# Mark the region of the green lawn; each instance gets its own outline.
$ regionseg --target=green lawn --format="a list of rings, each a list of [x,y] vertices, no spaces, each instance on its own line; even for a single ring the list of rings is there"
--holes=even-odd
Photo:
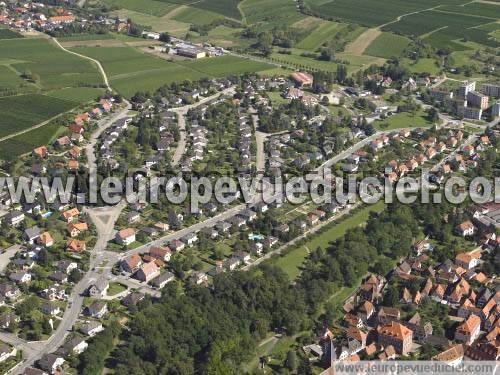
[[[390,117],[385,120],[378,120],[374,122],[374,128],[381,130],[387,130],[405,128],[425,127],[429,127],[433,124],[426,119],[426,114],[423,110],[413,115],[411,113],[407,112],[398,113]]]
[[[325,248],[327,247],[329,243],[336,240],[342,236],[350,229],[359,225],[363,224],[368,220],[370,212],[380,212],[385,209],[385,203],[381,201],[375,204],[366,206],[357,211],[353,215],[334,223],[328,227],[328,229],[322,233],[313,237],[304,244],[312,251],[316,250],[318,247]]]
[[[202,25],[209,24],[214,21],[218,19],[225,18],[221,15],[216,13],[201,9],[191,7],[187,7],[182,10],[174,16],[172,18],[177,21],[189,24]]]
[[[381,201],[375,204],[364,207],[357,211],[351,216],[345,218],[341,218],[328,225],[326,230],[321,233],[314,234],[301,246],[288,251],[285,255],[278,257],[272,260],[273,264],[283,269],[289,275],[291,279],[295,279],[300,274],[300,269],[310,250],[314,251],[319,247],[326,248],[330,242],[335,241],[346,233],[350,229],[366,222],[369,216],[370,212],[381,212],[385,207],[385,203]]]
[[[399,57],[407,46],[409,45],[410,39],[406,37],[386,32],[382,32],[368,47],[364,53],[366,55],[375,56],[384,58]]]
[[[107,294],[110,296],[114,296],[118,294],[123,292],[128,289],[127,286],[117,282],[112,282],[109,284],[109,288]]]

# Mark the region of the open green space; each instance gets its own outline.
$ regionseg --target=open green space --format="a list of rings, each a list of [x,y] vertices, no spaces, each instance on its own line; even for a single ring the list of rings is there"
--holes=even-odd
[[[444,6],[439,8],[439,10],[444,11],[469,15],[473,15],[485,17],[490,18],[499,18],[500,10],[500,2],[497,4],[487,3],[471,2],[463,5],[457,6]]]
[[[20,95],[0,98],[0,112],[2,115],[0,118],[0,137],[6,136],[28,128],[47,120],[63,112],[65,112],[75,107],[75,103],[67,100],[60,99],[38,94],[30,94],[28,95]]]
[[[370,44],[364,52],[365,55],[367,55],[385,58],[397,57],[401,56],[403,52],[410,42],[411,42],[409,38],[391,33],[383,32]]]
[[[114,296],[127,290],[127,286],[117,282],[112,282],[110,283],[109,284],[109,288],[107,294],[110,296]]]
[[[346,25],[334,22],[323,21],[306,37],[296,45],[297,48],[309,50],[314,51],[320,47],[324,43],[329,40],[333,38],[336,33]]]
[[[273,264],[283,269],[289,275],[291,279],[295,279],[300,274],[300,268],[310,251],[314,251],[319,247],[325,249],[329,243],[336,240],[345,234],[348,230],[364,223],[369,219],[370,212],[381,212],[385,207],[385,203],[381,201],[378,203],[364,207],[358,210],[352,215],[345,218],[340,218],[339,220],[327,225],[326,230],[322,230],[320,233],[314,234],[302,245],[287,252],[282,256],[272,259]]]
[[[404,128],[427,127],[432,126],[432,123],[428,121],[426,117],[426,113],[422,110],[414,114],[408,112],[404,112],[398,113],[383,120],[376,120],[373,124],[376,129],[387,130]]]

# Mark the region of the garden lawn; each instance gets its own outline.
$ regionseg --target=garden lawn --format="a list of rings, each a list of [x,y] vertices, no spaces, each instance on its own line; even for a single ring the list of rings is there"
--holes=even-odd
[[[109,288],[107,294],[110,296],[114,296],[118,294],[123,292],[128,289],[127,286],[117,282],[112,282],[109,284]]]

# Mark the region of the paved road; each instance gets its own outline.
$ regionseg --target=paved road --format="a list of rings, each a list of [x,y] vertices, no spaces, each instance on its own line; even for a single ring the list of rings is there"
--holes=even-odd
[[[189,110],[196,108],[211,101],[217,99],[221,95],[225,94],[234,93],[234,86],[233,86],[211,96],[202,99],[198,102],[194,104],[172,109],[169,111],[176,112],[178,119],[178,126],[180,134],[180,138],[176,149],[172,158],[171,165],[174,167],[178,165],[182,157],[185,153],[186,145],[186,137],[187,139],[186,130],[186,126],[185,117]]]
[[[126,204],[124,200],[121,203],[115,206],[109,206],[98,208],[92,208],[84,207],[83,213],[88,214],[96,226],[98,234],[96,243],[91,253],[91,257],[89,267],[89,271],[85,274],[80,282],[76,284],[71,293],[68,300],[68,305],[58,326],[49,339],[37,346],[33,346],[21,340],[19,344],[15,343],[16,347],[22,348],[24,353],[24,361],[12,369],[9,373],[22,373],[27,367],[31,366],[44,355],[54,351],[63,344],[66,337],[81,313],[84,298],[83,295],[86,290],[94,281],[103,276],[97,266],[105,264],[109,267],[108,274],[116,260],[116,254],[106,251],[108,241],[113,238],[115,233],[114,226],[115,222]],[[127,107],[109,117],[104,119],[100,124],[101,126],[91,135],[91,141],[87,147],[88,166],[90,170],[97,170],[96,159],[93,151],[97,139],[101,133],[119,119],[125,117],[131,105],[127,102]],[[6,340],[4,341],[12,343],[12,341]]]
[[[132,107],[130,103],[125,100],[126,105],[127,106],[114,113],[110,117],[106,117],[98,121],[98,128],[91,136],[88,143],[85,148],[85,152],[87,157],[87,166],[89,170],[90,175],[97,173],[97,153],[95,147],[99,138],[103,132],[113,126],[115,122],[121,119],[129,117],[128,113]]]

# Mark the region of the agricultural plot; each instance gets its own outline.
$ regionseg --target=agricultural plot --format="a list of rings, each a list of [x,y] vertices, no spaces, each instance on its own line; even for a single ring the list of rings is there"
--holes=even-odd
[[[26,92],[39,90],[36,86],[24,80],[14,71],[7,65],[2,65],[0,61],[0,93],[18,92],[19,91]]]
[[[250,72],[257,72],[272,68],[269,64],[262,62],[248,60],[233,56],[226,55],[218,58],[213,58],[197,60],[191,60],[180,62],[178,63],[194,71],[200,72],[202,75],[207,76],[220,77],[228,75],[237,75]]]
[[[306,17],[297,11],[295,1],[283,0],[243,0],[240,4],[240,8],[243,14],[245,20],[248,24],[252,24],[265,21],[265,27],[270,28],[279,25],[290,25]]]
[[[148,0],[105,0],[105,3],[109,5],[142,13],[146,14],[153,15],[160,17],[165,15],[177,7],[178,5],[169,3],[164,1]]]
[[[297,48],[314,51],[316,50],[327,41],[331,39],[338,31],[342,29],[345,25],[339,23],[333,22],[323,21],[306,37],[296,45]]]
[[[131,47],[75,47],[73,50],[84,55],[89,56],[100,61],[114,88],[122,94],[129,97],[139,91],[154,91],[162,85],[174,82],[181,82],[185,80],[195,80],[205,77],[214,77],[263,70],[271,68],[268,64],[247,60],[231,56],[225,56],[217,58],[171,62],[142,53]]]
[[[76,34],[68,36],[60,37],[56,38],[61,42],[83,41],[107,40],[110,39],[114,39],[114,38],[113,34],[107,33],[105,34]]]
[[[410,39],[406,38],[406,37],[390,33],[383,32],[369,45],[367,49],[365,49],[364,54],[374,56],[385,58],[396,57],[400,56],[404,50],[410,43]]]
[[[177,21],[189,24],[202,25],[209,24],[218,19],[225,18],[219,14],[205,10],[192,7],[183,7],[171,18]]]
[[[106,91],[102,88],[80,87],[78,88],[67,88],[59,89],[47,92],[46,95],[52,97],[70,101],[77,103],[82,103],[89,102],[96,99]]]
[[[169,3],[184,5],[189,5],[199,9],[206,10],[223,15],[224,16],[240,20],[241,18],[241,14],[238,7],[239,0],[202,0],[198,1],[186,0],[167,0],[168,4]]]
[[[405,17],[398,22],[388,25],[382,29],[402,34],[412,36],[420,36],[434,32],[438,32],[443,42],[446,40],[451,41],[466,38],[477,43],[490,45],[494,46],[498,45],[486,32],[475,27],[485,24],[491,23],[492,19],[476,16],[470,16],[462,14],[442,12],[440,11],[425,11],[409,17]]]
[[[9,139],[5,141],[0,142],[0,159],[5,160],[13,160],[24,154],[31,152],[35,147],[52,143],[56,138],[64,132],[67,128],[61,126],[56,124],[49,124]]]
[[[111,12],[110,15],[122,19],[132,19],[135,23],[148,26],[151,26],[152,30],[159,32],[168,32],[175,36],[184,37],[189,28],[189,24],[177,21],[170,17],[170,13],[163,16],[159,16],[131,10],[127,9],[121,9],[116,11]]]
[[[0,39],[9,39],[22,38],[22,35],[18,33],[11,30],[7,29],[0,28]]]
[[[457,6],[448,6],[440,7],[439,10],[448,12],[459,13],[469,15],[473,15],[496,19],[500,12],[500,1],[498,4],[486,3],[480,3],[475,2]]]
[[[421,0],[417,1],[395,0],[386,0],[382,2],[374,0],[333,0],[325,3],[314,0],[306,0],[306,2],[315,13],[322,17],[351,22],[356,23],[370,27],[379,26],[395,20],[399,16],[409,13],[427,9],[439,5],[451,5],[464,3],[459,0]]]
[[[70,101],[60,99],[38,94],[31,94],[29,95],[20,95],[0,98],[0,112],[2,115],[0,119],[0,137],[2,137],[24,130],[49,119],[63,112],[65,112],[75,107],[75,103]]]
[[[84,85],[97,85],[102,84],[102,79],[95,64],[89,61],[68,53],[59,48],[51,41],[47,39],[31,38],[0,40],[0,59],[1,65],[7,65],[12,71],[12,75],[19,77],[26,71],[30,71],[34,74],[38,75],[41,79],[36,84],[43,90],[48,90],[65,87],[74,87]]]

